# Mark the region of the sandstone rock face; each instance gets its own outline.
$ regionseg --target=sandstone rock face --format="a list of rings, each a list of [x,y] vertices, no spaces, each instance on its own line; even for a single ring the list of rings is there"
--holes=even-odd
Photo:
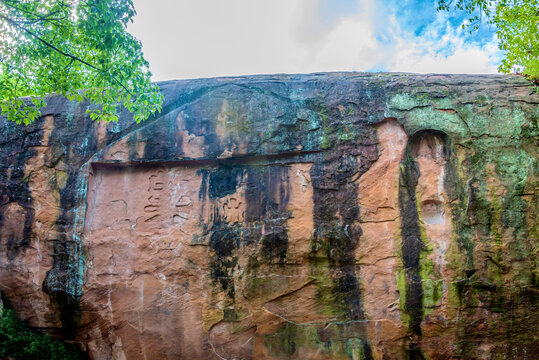
[[[138,125],[124,112],[118,123],[95,123],[85,117],[86,106],[51,96],[42,119],[26,128],[0,121],[0,290],[6,304],[14,309],[29,325],[76,342],[94,359],[538,359],[539,289],[537,219],[539,97],[521,77],[334,73],[330,74],[259,76],[160,83],[166,98],[163,113]]]

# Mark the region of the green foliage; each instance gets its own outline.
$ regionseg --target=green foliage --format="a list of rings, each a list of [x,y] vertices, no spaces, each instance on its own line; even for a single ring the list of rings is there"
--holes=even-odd
[[[535,82],[539,82],[539,0],[438,0],[438,10],[447,11],[451,10],[464,11],[471,16],[463,27],[468,27],[472,31],[478,29],[485,16],[487,23],[496,27],[496,34],[499,41],[499,48],[505,52],[505,57],[499,67],[499,71],[505,73],[520,72]]]
[[[94,121],[117,121],[119,105],[123,105],[134,114],[134,119],[138,122],[161,110],[163,97],[157,85],[151,83],[148,64],[143,55],[140,42],[125,30],[135,13],[132,0],[0,0],[0,110],[8,120],[28,124],[41,115],[39,110],[45,105],[45,94],[60,93],[69,99],[93,104],[87,112]]]
[[[48,335],[30,331],[21,323],[13,312],[8,309],[4,309],[0,321],[0,358],[11,357],[15,359],[36,360],[46,359],[49,360],[79,359],[83,357],[74,345],[67,344],[59,340],[55,340]]]

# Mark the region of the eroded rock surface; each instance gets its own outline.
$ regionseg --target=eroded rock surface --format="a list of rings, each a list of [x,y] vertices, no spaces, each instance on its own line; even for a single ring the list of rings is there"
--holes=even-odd
[[[163,114],[137,125],[126,112],[118,123],[102,124],[90,121],[85,114],[86,106],[51,96],[43,118],[26,128],[0,121],[0,288],[4,301],[32,326],[75,342],[94,359],[538,359],[539,289],[537,227],[537,162],[539,95],[531,93],[528,83],[520,77],[337,73],[329,74],[264,76],[161,82],[165,98]]]

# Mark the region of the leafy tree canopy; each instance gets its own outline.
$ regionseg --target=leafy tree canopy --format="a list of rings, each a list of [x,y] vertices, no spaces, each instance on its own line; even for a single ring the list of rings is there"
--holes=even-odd
[[[134,114],[134,119],[138,122],[161,110],[163,97],[157,85],[151,83],[148,62],[144,59],[140,42],[125,30],[135,14],[132,0],[0,0],[0,112],[11,121],[28,124],[41,115],[39,110],[45,105],[45,94],[60,93],[71,100],[88,101],[92,104],[87,112],[92,119],[104,121],[118,121],[117,105],[123,105]]]
[[[537,83],[539,79],[539,0],[438,0],[438,10],[447,11],[454,10],[466,12],[469,16],[469,20],[463,27],[467,27],[472,31],[478,29],[483,20],[495,27],[500,49],[504,51],[505,55],[499,68],[499,72],[508,73],[513,71],[521,73]]]

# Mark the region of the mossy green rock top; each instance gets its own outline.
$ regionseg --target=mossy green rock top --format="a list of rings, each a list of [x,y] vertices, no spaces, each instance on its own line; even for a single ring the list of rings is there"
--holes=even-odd
[[[162,114],[137,125],[125,110],[117,123],[95,123],[85,115],[90,105],[51,95],[40,119],[26,128],[0,120],[0,289],[2,300],[29,326],[75,343],[91,359],[535,359],[539,353],[538,199],[539,95],[522,76],[329,73],[305,75],[273,75],[160,82],[165,98]]]

